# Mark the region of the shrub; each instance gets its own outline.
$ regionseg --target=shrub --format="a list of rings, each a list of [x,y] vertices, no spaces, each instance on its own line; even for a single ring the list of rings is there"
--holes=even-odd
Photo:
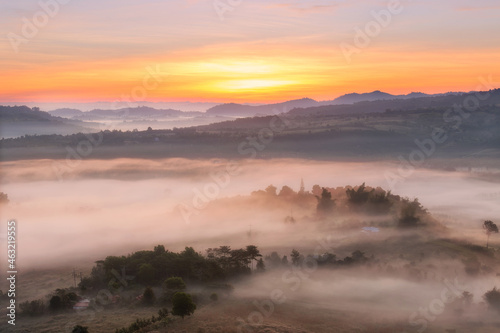
[[[182,278],[180,277],[171,277],[167,279],[166,279],[164,283],[164,288],[167,289],[174,290],[178,290],[178,291],[186,289],[186,285]]]
[[[73,328],[72,333],[89,333],[88,328],[86,327],[84,327],[80,325],[77,325]]]
[[[496,289],[496,287],[493,288],[493,289],[487,292],[483,295],[483,297],[491,308],[500,312],[500,291]]]
[[[177,316],[181,316],[183,319],[186,315],[188,316],[194,313],[196,306],[191,297],[191,295],[182,292],[178,292],[173,296],[172,301],[172,314]]]
[[[46,308],[44,303],[43,300],[34,300],[32,301],[27,301],[20,304],[19,307],[21,311],[21,313],[26,315],[33,316],[42,315],[45,311]]]
[[[155,296],[154,292],[151,287],[147,287],[144,291],[143,296],[143,303],[146,305],[153,305],[155,302]]]

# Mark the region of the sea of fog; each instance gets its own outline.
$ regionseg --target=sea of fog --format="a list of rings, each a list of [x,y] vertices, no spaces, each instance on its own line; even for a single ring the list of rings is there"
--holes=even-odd
[[[242,236],[240,246],[245,246],[247,241],[244,237],[250,228],[254,234],[279,234],[283,227],[278,218],[254,207],[228,207],[226,212],[215,213],[205,207],[205,201],[246,195],[272,184],[279,189],[286,184],[298,192],[302,178],[307,191],[315,184],[330,187],[365,184],[392,190],[394,194],[418,199],[441,222],[471,237],[483,237],[480,222],[500,216],[500,184],[477,179],[468,173],[420,169],[392,184],[387,181],[388,172],[397,173],[398,165],[387,163],[361,163],[331,162],[291,159],[230,161],[222,160],[192,160],[175,158],[160,160],[119,159],[115,160],[87,160],[69,164],[63,161],[42,160],[2,162],[1,191],[8,194],[10,202],[1,212],[1,220],[16,219],[18,223],[18,264],[25,268],[46,267],[79,263],[91,263],[108,255],[120,255],[162,244],[172,250],[179,250],[186,246],[193,246],[199,251],[238,239],[237,234]],[[267,241],[272,242],[272,237],[251,240],[265,250]],[[3,227],[0,235],[3,243],[7,237]],[[235,210],[234,219],[231,213],[231,209]]]

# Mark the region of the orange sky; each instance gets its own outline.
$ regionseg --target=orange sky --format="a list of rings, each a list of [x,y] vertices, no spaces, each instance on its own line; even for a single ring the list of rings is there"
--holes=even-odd
[[[302,6],[296,1],[246,1],[224,13],[222,21],[210,1],[170,1],[166,4],[153,1],[111,1],[104,6],[96,1],[61,5],[57,13],[39,28],[36,35],[13,48],[13,35],[22,38],[23,18],[29,18],[42,10],[38,5],[24,0],[11,7],[6,7],[0,17],[2,30],[9,32],[1,40],[4,47],[0,50],[0,102],[111,101],[123,98],[154,101],[211,101],[266,102],[308,97],[320,100],[332,99],[345,93],[380,90],[395,94],[417,91],[432,93],[477,90],[480,77],[491,76],[500,82],[500,44],[498,16],[500,9],[491,6],[495,2],[486,0],[475,2],[475,7],[464,7],[465,1],[426,2],[415,4],[402,1],[401,12],[390,16],[390,23],[371,37],[369,45],[361,48],[347,60],[342,52],[341,45],[355,46],[356,27],[362,29],[375,22],[372,12],[387,11],[387,2],[345,1],[312,1]],[[152,76],[148,68],[161,71]]]

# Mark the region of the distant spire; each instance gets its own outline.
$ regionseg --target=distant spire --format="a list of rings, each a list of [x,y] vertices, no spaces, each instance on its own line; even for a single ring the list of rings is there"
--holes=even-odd
[[[305,193],[305,188],[303,178],[301,178],[301,183],[299,193],[301,194]]]

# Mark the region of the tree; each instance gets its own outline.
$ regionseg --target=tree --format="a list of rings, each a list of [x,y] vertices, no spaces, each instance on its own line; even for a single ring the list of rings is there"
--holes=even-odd
[[[150,284],[155,281],[154,280],[155,276],[155,271],[154,267],[150,264],[142,264],[139,269],[137,276],[137,280],[142,283],[146,284]]]
[[[335,204],[335,200],[332,200],[332,195],[330,191],[329,192],[326,188],[322,188],[321,198],[318,197],[317,212],[322,215],[324,214],[331,213],[333,209]]]
[[[54,311],[60,310],[63,306],[62,300],[60,296],[55,295],[55,296],[52,297],[49,302],[49,308]]]
[[[180,291],[186,289],[186,285],[182,278],[180,277],[171,277],[167,279],[166,279],[164,283],[164,288],[168,290],[173,290]]]
[[[143,303],[146,305],[153,305],[155,301],[155,296],[154,292],[151,287],[148,287],[144,290],[143,295]]]
[[[196,304],[193,301],[191,295],[183,292],[179,292],[173,295],[172,302],[172,314],[178,316],[184,317],[193,314],[196,308]]]
[[[9,202],[8,195],[6,193],[2,192],[0,192],[0,205],[3,204],[8,204]]]
[[[248,245],[246,248],[246,250],[247,254],[251,261],[252,267],[253,269],[253,260],[256,260],[257,257],[262,257],[259,250],[258,250],[257,246],[253,245]]]
[[[500,311],[500,292],[495,286],[493,289],[487,292],[482,297],[486,300],[490,307],[498,311]]]
[[[271,196],[277,196],[277,188],[275,186],[271,185],[269,185],[265,190],[266,193]]]
[[[294,265],[298,265],[300,260],[300,253],[295,249],[293,249],[291,253],[292,264]]]
[[[363,184],[359,186],[356,190],[353,188],[349,188],[346,190],[346,194],[348,198],[349,203],[357,205],[361,205],[367,202],[373,190],[369,191],[365,191],[366,187],[364,182]]]
[[[285,185],[286,186],[283,186],[278,195],[278,196],[283,197],[290,197],[296,194],[290,187]]]
[[[496,224],[489,220],[485,220],[483,224],[483,229],[484,229],[487,236],[487,249],[489,246],[489,238],[492,233],[499,233],[499,230]]]
[[[265,270],[265,266],[264,262],[262,258],[259,258],[259,260],[257,262],[256,268],[258,272],[264,272]]]
[[[166,252],[164,245],[158,245],[154,247],[154,251],[155,255],[160,255]]]
[[[399,226],[404,227],[416,227],[420,221],[419,212],[423,211],[423,209],[417,198],[412,201],[408,199],[404,199],[402,202],[402,206],[401,208],[399,222]]]
[[[80,325],[77,325],[73,328],[72,333],[89,333],[88,328],[89,327],[84,327]]]

